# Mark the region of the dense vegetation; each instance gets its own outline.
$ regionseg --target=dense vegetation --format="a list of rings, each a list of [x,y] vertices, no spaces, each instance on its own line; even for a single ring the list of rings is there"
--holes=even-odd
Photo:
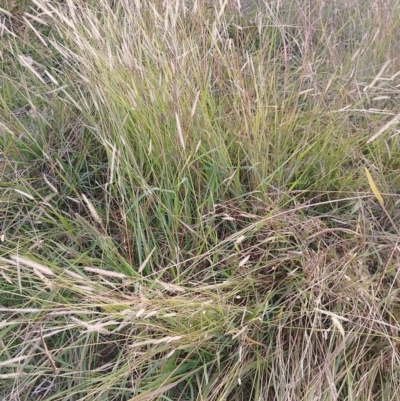
[[[398,131],[400,96],[400,4],[398,0],[233,1],[137,0],[2,0],[0,14],[0,400],[96,400],[167,401],[400,400],[400,252],[399,235],[400,147]]]

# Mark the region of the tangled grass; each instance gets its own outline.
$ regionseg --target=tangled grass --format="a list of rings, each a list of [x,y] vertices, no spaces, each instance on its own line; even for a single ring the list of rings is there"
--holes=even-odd
[[[249,19],[245,2],[221,1],[208,8],[205,2],[123,0],[113,3],[105,0],[85,1],[7,0],[0,10],[0,144],[1,148],[0,173],[0,397],[4,400],[132,400],[210,400],[398,400],[400,384],[399,213],[400,157],[398,134],[400,72],[398,33],[400,5],[397,0],[293,1],[258,2]]]

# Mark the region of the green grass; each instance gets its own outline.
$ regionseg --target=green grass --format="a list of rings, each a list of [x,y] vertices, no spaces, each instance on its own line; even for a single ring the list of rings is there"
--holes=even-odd
[[[241,14],[230,1],[226,9],[182,1],[133,1],[83,1],[7,0],[0,8],[0,399],[5,400],[231,401],[260,400],[400,400],[399,198],[400,154],[398,127],[400,63],[398,38],[400,7],[398,0],[294,2],[288,0],[249,7],[250,2],[243,1]]]

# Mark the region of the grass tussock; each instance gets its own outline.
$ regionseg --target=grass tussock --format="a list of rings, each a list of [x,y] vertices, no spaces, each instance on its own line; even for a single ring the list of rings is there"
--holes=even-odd
[[[391,0],[312,1],[234,2],[102,0],[88,1],[7,0],[0,8],[0,217],[0,398],[6,400],[175,400],[256,400],[398,400],[400,385],[399,210],[400,160],[398,129],[399,112],[399,1]]]

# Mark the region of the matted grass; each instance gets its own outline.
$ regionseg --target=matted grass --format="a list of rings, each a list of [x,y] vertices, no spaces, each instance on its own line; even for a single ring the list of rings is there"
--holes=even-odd
[[[238,2],[150,1],[7,0],[0,10],[0,190],[0,399],[5,400],[132,400],[214,401],[277,400],[400,400],[399,196],[400,154],[398,133],[400,78],[399,41],[400,5],[397,0],[302,1],[248,2]]]

